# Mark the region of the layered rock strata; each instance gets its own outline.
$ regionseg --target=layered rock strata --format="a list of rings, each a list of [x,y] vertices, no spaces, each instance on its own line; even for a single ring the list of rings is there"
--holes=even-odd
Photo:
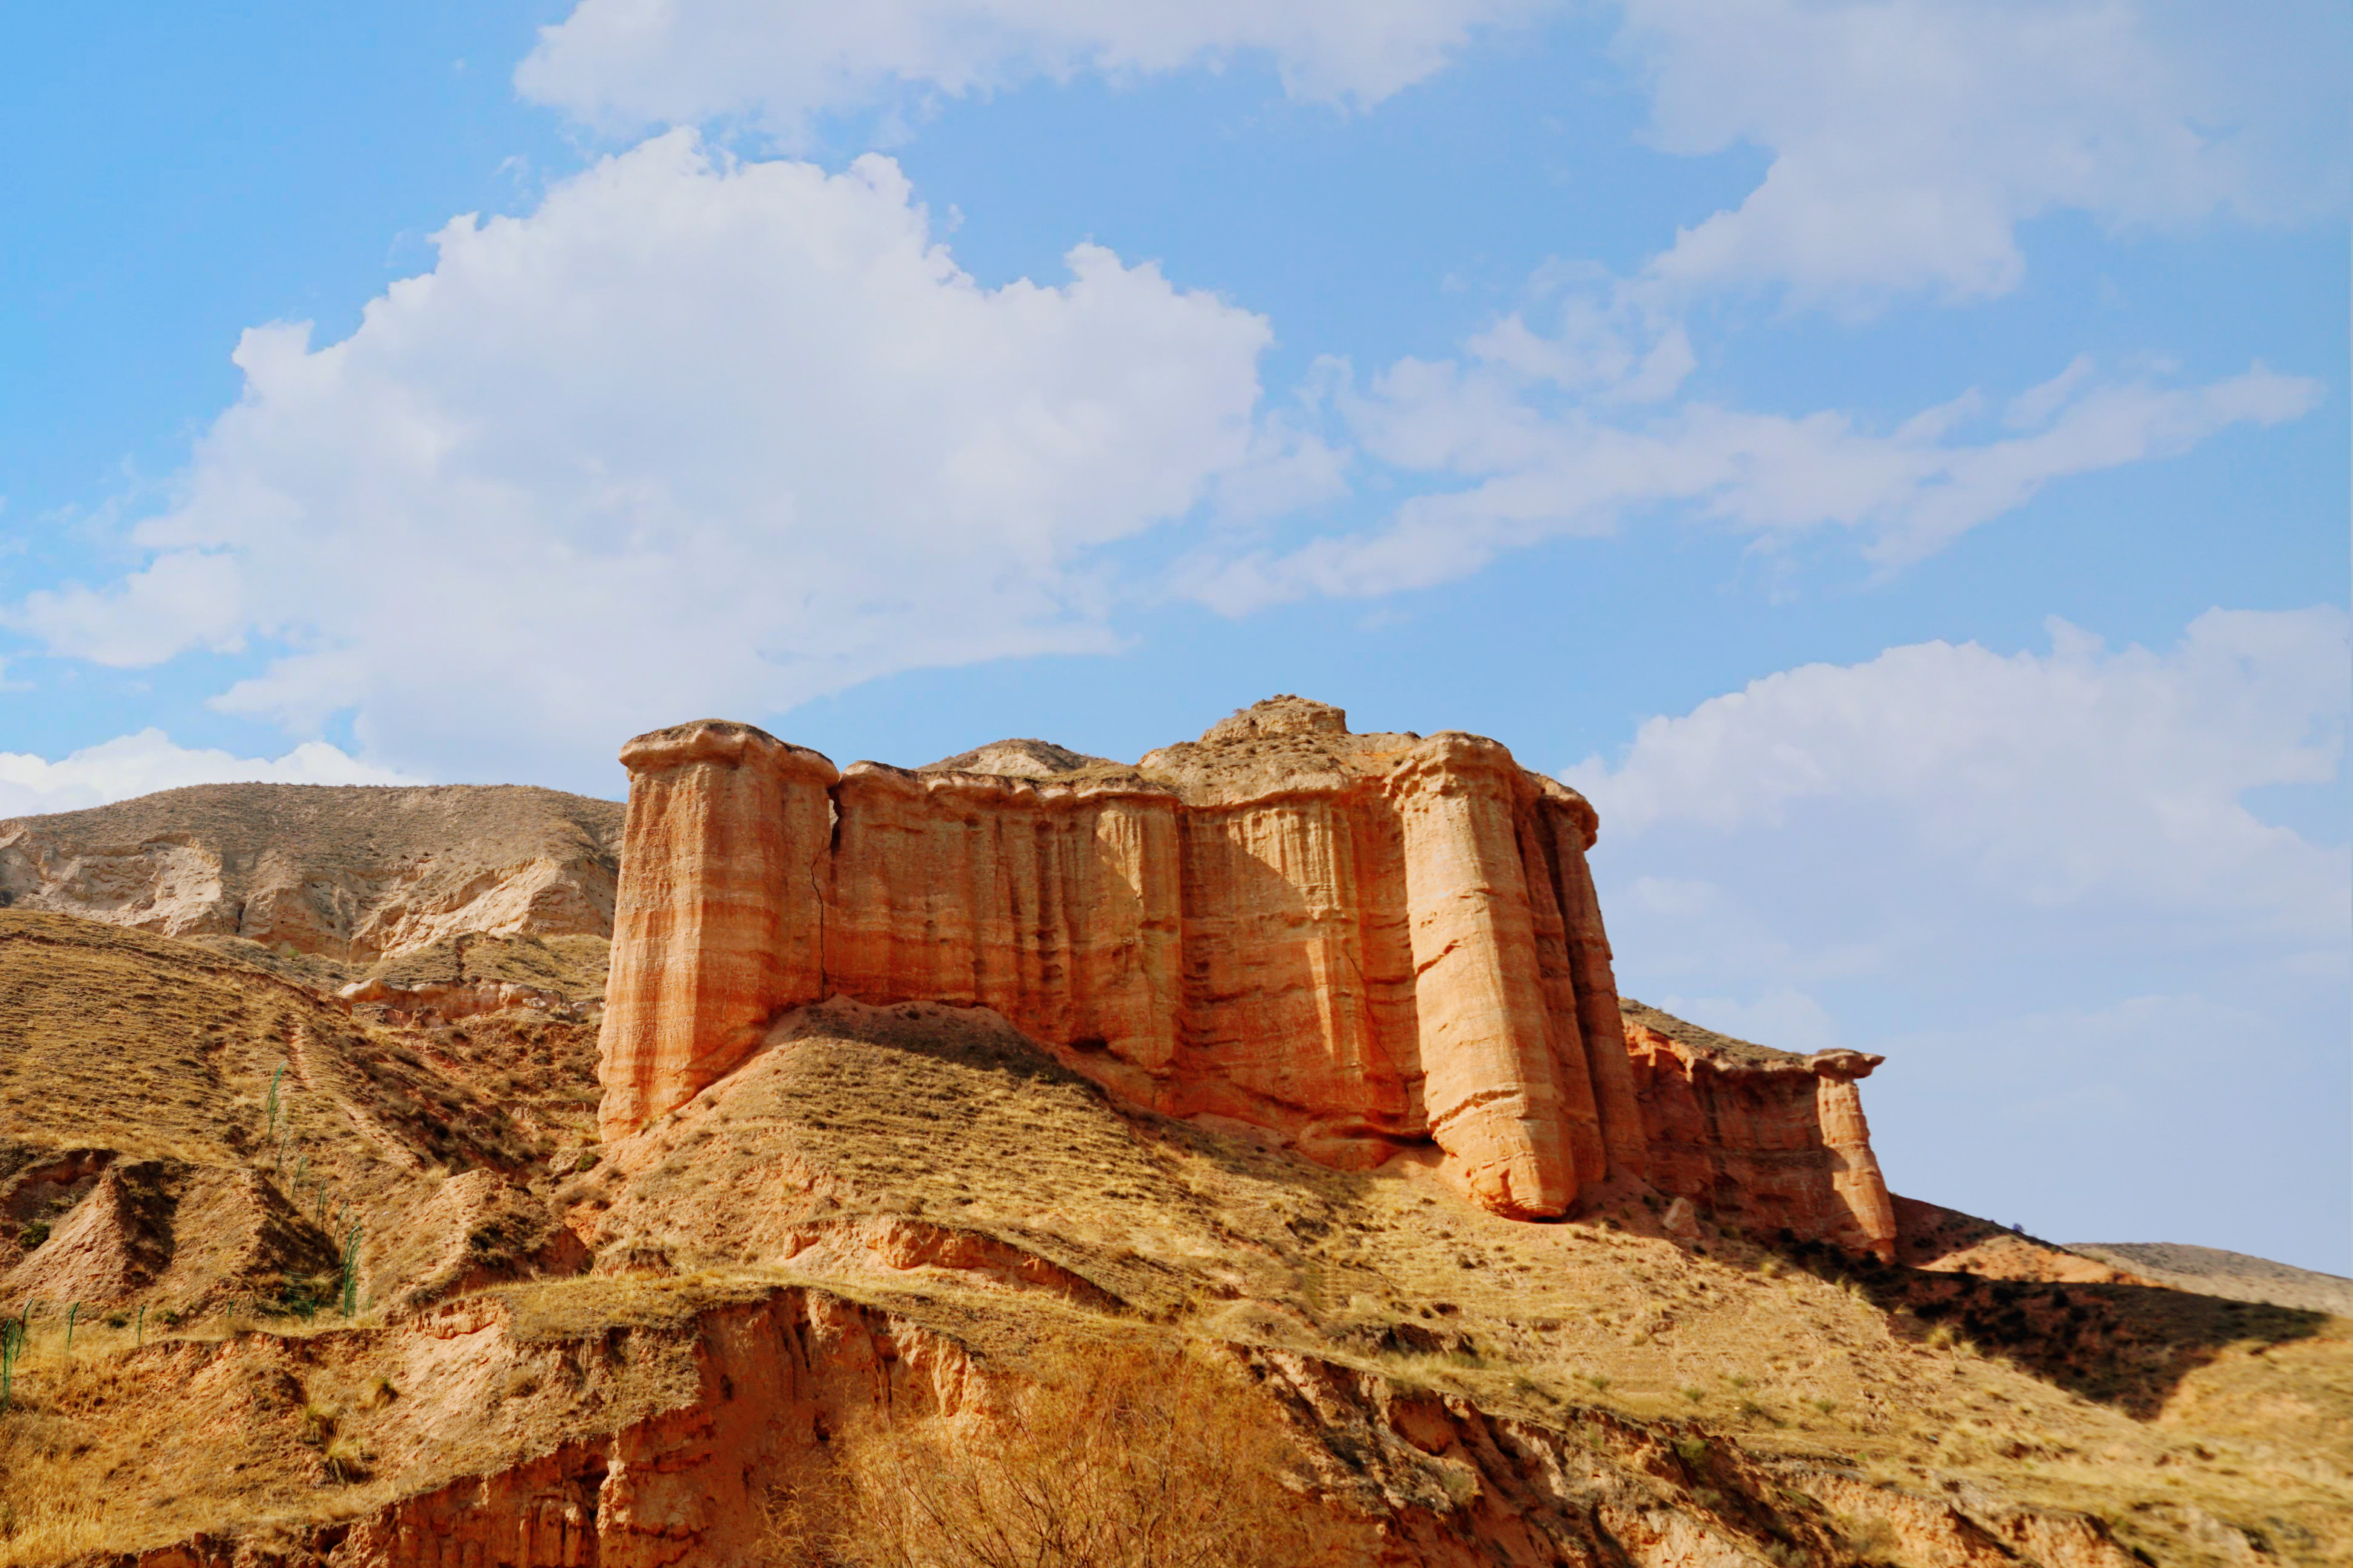
[[[1716,1034],[1630,1000],[1620,1004],[1653,1186],[1710,1208],[1720,1223],[1768,1233],[1779,1229],[1893,1260],[1898,1231],[1895,1213],[1871,1144],[1856,1083],[1883,1061],[1881,1057],[1842,1049],[1799,1056]]]
[[[1499,743],[1461,733],[1352,735],[1338,709],[1282,698],[1126,768],[1031,742],[1019,762],[1060,771],[1031,777],[831,763],[746,726],[707,721],[638,737],[622,751],[632,785],[602,1058],[604,1130],[617,1137],[688,1099],[744,1060],[778,1011],[839,994],[873,1004],[919,1000],[991,1007],[1121,1097],[1173,1115],[1222,1117],[1279,1131],[1313,1156],[1346,1166],[1377,1164],[1401,1146],[1435,1142],[1466,1187],[1500,1213],[1562,1215],[1587,1184],[1642,1170],[1642,1140],[1586,855],[1596,816],[1574,791],[1520,768]]]

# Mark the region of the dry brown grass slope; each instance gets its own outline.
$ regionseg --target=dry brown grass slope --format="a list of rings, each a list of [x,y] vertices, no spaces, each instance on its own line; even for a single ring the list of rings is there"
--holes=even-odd
[[[544,1213],[535,1228],[515,1220],[554,1150],[577,1142],[591,1110],[589,1026],[509,1016],[439,1031],[374,1026],[315,993],[222,953],[97,922],[15,910],[0,911],[0,1300],[62,1313],[77,1300],[194,1319],[239,1302],[259,1312],[318,1300],[353,1223],[361,1226],[359,1274],[364,1297],[408,1289],[468,1255],[469,1224],[492,1223],[543,1243],[556,1230]],[[470,1249],[480,1278],[494,1279],[515,1249],[496,1244]],[[119,1218],[68,1229],[100,1188]]]
[[[374,980],[402,988],[502,982],[544,990],[591,1005],[602,1001],[609,960],[610,940],[599,933],[466,932],[445,936],[392,956],[353,963],[218,933],[185,936],[180,939],[320,994],[332,994],[349,984]]]
[[[794,1015],[753,1065],[607,1156],[557,1195],[615,1265],[711,1272],[789,1266],[847,1280],[999,1279],[1008,1294],[1049,1293],[1241,1342],[1421,1377],[1531,1421],[1596,1405],[1637,1420],[1699,1419],[1759,1454],[1823,1454],[1903,1486],[1961,1484],[2105,1518],[2166,1561],[2200,1561],[2185,1539],[2210,1515],[2316,1552],[2350,1552],[2353,1324],[2317,1314],[2120,1283],[2033,1283],[1873,1265],[1811,1247],[1773,1252],[1718,1233],[1689,1250],[1651,1235],[1637,1207],[1626,1226],[1527,1226],[1486,1215],[1409,1164],[1352,1175],[1164,1119],[1124,1113],[987,1014],[918,1005],[875,1010],[839,1001]],[[1018,1258],[1049,1266],[1020,1279]]]
[[[2231,1251],[2181,1244],[2074,1243],[2068,1249],[2179,1290],[2240,1300],[2262,1302],[2353,1317],[2353,1279],[2296,1268]]]
[[[0,911],[0,1131],[12,1142],[0,1204],[50,1230],[39,1247],[0,1254],[17,1281],[69,1258],[85,1279],[117,1263],[150,1281],[83,1319],[69,1357],[53,1284],[37,1287],[33,1348],[0,1429],[0,1563],[45,1563],[209,1537],[295,1561],[389,1562],[398,1545],[605,1504],[606,1561],[758,1561],[760,1510],[841,1458],[853,1480],[895,1452],[1020,1453],[1001,1413],[1088,1356],[1209,1357],[1289,1423],[1337,1562],[2052,1565],[2331,1563],[2353,1558],[2353,1324],[2317,1314],[2105,1281],[2025,1281],[1853,1261],[1706,1231],[1695,1246],[1664,1239],[1637,1195],[1599,1224],[1525,1225],[1486,1215],[1412,1163],[1341,1173],[1246,1140],[1119,1108],[987,1012],[830,1004],[788,1016],[748,1067],[630,1140],[584,1151],[586,1026],[507,1012],[429,1030],[376,1025],[227,954],[58,917]],[[261,1310],[319,1273],[318,1176],[366,1226],[362,1317]],[[700,1535],[632,1534],[696,1488]],[[280,1063],[286,1157],[267,1138],[267,1090]],[[176,1328],[128,1315],[138,1300],[185,1304]],[[589,1261],[593,1274],[503,1282]]]

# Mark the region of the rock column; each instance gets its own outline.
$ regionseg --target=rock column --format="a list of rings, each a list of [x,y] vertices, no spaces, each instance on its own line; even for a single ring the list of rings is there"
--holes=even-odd
[[[1175,798],[1166,795],[1082,790],[1071,807],[1082,835],[1081,925],[1087,939],[1080,950],[1077,991],[1092,1037],[1101,1039],[1112,1057],[1131,1070],[1123,1079],[1139,1086],[1129,1096],[1151,1103],[1141,1088],[1174,1069],[1182,994],[1180,852]]]
[[[1577,1184],[1565,1140],[1529,901],[1515,820],[1521,773],[1501,744],[1473,737],[1445,732],[1415,748],[1389,774],[1390,791],[1403,826],[1405,878],[1425,1100],[1432,1137],[1457,1165],[1469,1190],[1487,1207],[1515,1217],[1556,1217],[1574,1203]]]
[[[1549,837],[1556,893],[1566,926],[1567,959],[1575,992],[1577,1026],[1588,1047],[1588,1059],[1610,1173],[1648,1179],[1648,1146],[1628,1055],[1609,941],[1586,854],[1592,830],[1592,808],[1578,798],[1573,806],[1546,795],[1537,812]]]
[[[1894,1261],[1896,1227],[1891,1199],[1871,1143],[1855,1077],[1837,1070],[1830,1064],[1818,1064],[1817,1114],[1821,1140],[1831,1157],[1831,1184],[1852,1226],[1835,1239],[1842,1246],[1873,1253],[1883,1261]],[[1863,1072],[1876,1064],[1877,1058],[1860,1057]]]
[[[1609,1164],[1589,1051],[1581,1028],[1548,827],[1542,809],[1520,814],[1517,825],[1522,862],[1528,889],[1533,926],[1571,1173],[1580,1187],[1605,1180]]]
[[[822,997],[822,875],[831,833],[828,791],[838,775],[828,759],[746,725],[708,720],[651,732],[630,741],[620,754],[632,780],[605,1016],[600,1032],[601,1130],[607,1139],[622,1135],[685,1101],[749,1057],[776,1011]]]

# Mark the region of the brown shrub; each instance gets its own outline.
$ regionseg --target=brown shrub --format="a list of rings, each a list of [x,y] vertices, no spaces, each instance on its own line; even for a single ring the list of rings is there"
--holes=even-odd
[[[1260,1391],[1203,1353],[1098,1348],[1074,1354],[1056,1373],[997,1409],[962,1417],[865,1427],[845,1437],[835,1468],[810,1486],[780,1497],[773,1517],[772,1562],[836,1568],[1302,1568],[1354,1562],[1346,1521],[1316,1500],[1282,1415]]]

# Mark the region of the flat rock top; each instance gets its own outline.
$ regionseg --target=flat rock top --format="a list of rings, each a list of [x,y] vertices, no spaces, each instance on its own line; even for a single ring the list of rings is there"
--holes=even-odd
[[[1223,804],[1292,790],[1309,792],[1337,789],[1384,766],[1423,738],[1414,734],[1351,734],[1340,708],[1284,694],[1263,700],[1211,726],[1199,740],[1154,750],[1134,765],[1086,753],[1037,738],[1016,738],[988,742],[913,771],[928,774],[958,773],[1172,794],[1195,804]]]
[[[488,865],[529,858],[556,846],[617,851],[625,811],[619,803],[525,785],[341,786],[249,783],[187,786],[77,811],[0,820],[0,846],[36,844],[50,853],[118,853],[152,841],[199,846],[218,855],[225,865],[248,864],[271,850],[305,866],[328,866],[348,861],[375,864],[405,855],[442,854],[461,847]]]
[[[1804,1055],[1778,1049],[1706,1029],[1629,997],[1620,997],[1620,1012],[1626,1022],[1641,1026],[1699,1051],[1749,1065],[1801,1064],[1808,1059]]]
[[[1335,791],[1368,773],[1377,772],[1423,739],[1413,733],[1351,733],[1343,709],[1283,694],[1262,700],[1211,726],[1198,742],[1181,742],[1146,753],[1137,769],[1147,779],[1172,787],[1187,799],[1204,804],[1235,801],[1286,790]]]
[[[1078,752],[1035,737],[1008,739],[973,748],[912,772],[924,774],[964,773],[1024,779],[1046,784],[1166,794],[1195,805],[1232,805],[1284,795],[1337,793],[1387,771],[1418,749],[1451,740],[1508,767],[1510,752],[1492,741],[1457,731],[1353,733],[1341,708],[1287,694],[1264,700],[1212,725],[1198,739],[1153,750],[1133,765]],[[1592,809],[1580,795],[1545,774],[1520,769],[1535,791],[1568,805],[1582,818],[1588,847],[1596,830]]]
[[[2175,1289],[2234,1300],[2259,1301],[2353,1318],[2353,1279],[2230,1251],[2186,1244],[2153,1243],[2068,1243],[2068,1249]]]

